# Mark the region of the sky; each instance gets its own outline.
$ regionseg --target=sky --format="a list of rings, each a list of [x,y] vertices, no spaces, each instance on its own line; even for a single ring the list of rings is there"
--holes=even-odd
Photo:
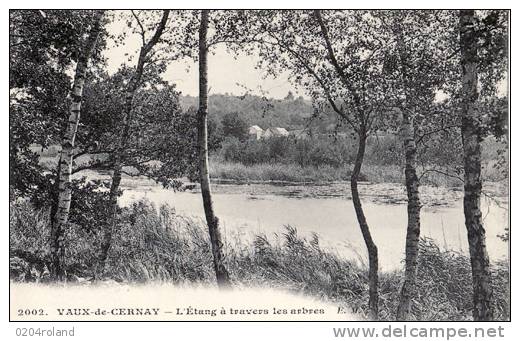
[[[288,74],[283,74],[276,79],[272,77],[265,78],[262,70],[254,69],[258,61],[258,56],[239,56],[235,59],[234,55],[227,52],[224,45],[218,45],[214,47],[214,54],[210,53],[208,57],[208,68],[209,90],[210,94],[221,94],[228,93],[236,95],[241,95],[245,93],[245,89],[249,89],[251,93],[260,95],[259,85],[263,91],[267,91],[267,96],[279,99],[284,98],[290,90],[293,94],[307,97],[304,93],[300,93],[288,82]],[[198,64],[190,60],[186,60],[172,62],[167,71],[163,74],[163,78],[168,81],[177,84],[177,88],[185,95],[198,96]],[[104,54],[107,59],[109,73],[114,73],[128,58],[125,54],[135,55],[140,46],[140,38],[136,35],[129,35],[124,43],[117,47],[112,46],[110,40]],[[127,28],[125,23],[116,19],[109,26],[110,33],[118,33]]]
[[[233,56],[229,54],[223,46],[218,46],[215,50],[215,54],[208,54],[208,74],[210,94],[221,93],[231,93],[237,95],[244,94],[246,89],[250,89],[252,93],[260,94],[259,86],[268,93],[268,97],[279,98],[283,98],[290,92],[297,93],[293,86],[289,83],[287,74],[277,78],[265,78],[263,71],[254,68],[258,59],[250,56],[240,56],[235,60]],[[198,64],[186,61],[173,63],[169,68],[164,76],[164,78],[177,84],[179,89],[185,94],[198,96]],[[186,71],[186,66],[190,67]]]

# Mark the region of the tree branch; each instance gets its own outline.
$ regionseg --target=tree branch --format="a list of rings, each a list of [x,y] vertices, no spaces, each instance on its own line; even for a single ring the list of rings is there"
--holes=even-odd
[[[318,82],[325,93],[326,98],[329,103],[334,111],[347,121],[352,128],[357,132],[357,127],[344,111],[338,107],[331,95],[330,89],[325,82],[317,73],[300,54],[295,51],[285,44],[281,43],[278,39],[270,34],[272,38],[276,40],[277,44],[278,45],[293,55],[308,72]]]
[[[419,181],[421,180],[423,176],[429,173],[436,173],[449,177],[454,178],[464,183],[464,179],[457,175],[451,174],[450,173],[437,169],[434,168],[430,169],[425,169],[419,177]]]
[[[78,153],[74,155],[73,154],[73,159],[76,159],[84,155],[88,155],[105,154],[109,154],[113,152],[113,150],[103,150],[91,151],[85,150],[83,151]]]
[[[133,11],[135,10],[131,10],[131,12],[135,19],[137,23],[141,30],[140,36],[141,35],[142,44],[144,47],[145,43],[145,30],[139,18],[135,12]]]
[[[426,132],[422,134],[416,139],[416,144],[420,143],[423,139],[425,137],[439,132],[447,130],[451,128],[457,128],[460,126],[456,125],[449,125],[447,126],[446,126]]]
[[[111,169],[112,165],[111,163],[107,163],[100,161],[101,162],[89,163],[84,165],[78,166],[72,170],[71,174],[74,174],[84,170],[91,169]]]
[[[352,86],[347,77],[343,69],[340,65],[335,55],[329,35],[328,30],[322,18],[320,10],[315,10],[314,12],[321,29],[323,37],[325,41],[327,51],[332,64],[338,73],[340,77],[344,84],[347,88],[352,94],[354,98],[355,103],[359,110],[361,102],[359,97],[357,93]]]
[[[167,22],[170,10],[165,10],[164,9],[163,14],[161,21],[154,34],[148,43],[144,45],[143,49],[144,51],[145,56],[146,55],[158,41],[164,30]]]

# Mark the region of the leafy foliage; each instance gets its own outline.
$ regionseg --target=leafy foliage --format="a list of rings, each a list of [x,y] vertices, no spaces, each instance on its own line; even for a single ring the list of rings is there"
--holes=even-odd
[[[355,155],[355,151],[352,147],[352,140],[346,137],[338,138],[322,136],[312,138],[274,137],[268,139],[240,141],[233,137],[224,140],[220,153],[225,161],[241,162],[246,165],[253,165],[261,163],[278,163],[287,164],[294,163],[301,167],[326,165],[336,167],[351,163]]]
[[[10,112],[9,119],[10,147],[9,152],[11,187],[17,196],[34,196],[34,188],[41,186],[46,179],[35,155],[30,149],[30,145],[36,143],[44,147],[60,139],[68,117],[67,112],[69,103],[68,96],[72,81],[67,72],[72,68],[73,63],[77,60],[84,36],[92,23],[92,11],[28,10],[12,10],[10,14],[10,68]],[[100,50],[104,48],[106,33],[104,30],[93,59],[96,65],[102,65],[103,61],[100,56]]]
[[[238,140],[243,141],[248,138],[248,124],[237,112],[231,112],[224,115],[221,122],[222,126],[222,132],[224,136],[228,136],[237,138]]]

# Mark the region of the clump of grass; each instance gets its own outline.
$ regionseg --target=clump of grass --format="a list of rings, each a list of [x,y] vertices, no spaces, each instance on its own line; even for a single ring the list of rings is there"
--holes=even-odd
[[[317,181],[321,182],[337,180],[346,180],[349,175],[337,170],[333,172],[330,166],[310,167],[300,167],[294,164],[269,163],[257,164],[249,166],[239,163],[222,162],[224,163],[211,163],[210,176],[214,178],[235,180],[244,181],[277,181],[304,182]]]
[[[243,281],[255,283],[260,281],[271,286],[282,287],[317,297],[334,301],[340,305],[347,307],[355,313],[363,313],[366,309],[365,298],[368,299],[365,271],[354,262],[341,258],[333,253],[324,251],[320,245],[318,236],[314,233],[311,239],[307,239],[298,235],[296,228],[289,226],[285,226],[285,231],[281,237],[270,240],[266,235],[259,235],[254,239],[250,255],[237,265],[237,269],[250,269],[246,272],[242,271],[238,272]]]
[[[123,212],[117,231],[113,238],[113,244],[109,252],[105,276],[120,282],[146,282],[150,281],[197,282],[207,282],[212,280],[212,257],[207,233],[201,228],[202,224],[194,220],[176,215],[174,210],[167,206],[162,206],[158,211],[152,203],[145,201],[139,201]]]
[[[308,182],[323,183],[337,181],[345,181],[350,180],[351,172],[351,167],[347,166],[343,167],[334,167],[329,165],[313,166],[306,166],[302,167],[293,163],[260,163],[252,165],[245,165],[241,163],[216,161],[210,164],[210,175],[212,178],[243,181],[275,181],[298,182]],[[366,176],[362,173],[361,180],[367,180]]]
[[[32,204],[26,200],[18,200],[10,203],[10,257],[16,264],[16,269],[12,268],[11,276],[18,280],[37,281],[49,281],[50,255],[50,222],[49,211],[45,209],[35,210]],[[99,250],[99,236],[70,223],[64,226],[63,237],[63,242],[65,253],[63,265],[71,279],[90,275],[94,264],[96,255],[94,250]]]
[[[362,172],[365,176],[365,180],[375,183],[404,183],[404,170],[401,166],[395,165],[382,165],[368,164],[368,163],[362,166]]]
[[[49,214],[44,210],[35,210],[32,204],[26,200],[18,200],[10,202],[9,213],[9,226],[10,224],[9,234],[11,251],[22,251],[36,253],[41,252],[46,249],[47,241],[50,237],[49,220]]]
[[[225,241],[225,262],[236,286],[266,286],[286,289],[335,302],[361,315],[367,316],[368,289],[367,268],[322,248],[317,234],[308,239],[300,236],[295,227],[285,226],[285,232],[280,236],[257,235],[252,241],[228,237]],[[122,210],[109,254],[104,279],[127,283],[168,282],[179,282],[215,284],[209,240],[205,224],[201,221],[181,216],[168,206],[156,207],[148,201],[140,201]],[[418,294],[412,305],[411,320],[471,320],[472,292],[471,270],[468,257],[452,251],[443,251],[430,239],[421,239],[417,281]],[[35,211],[28,202],[16,202],[11,204],[10,219],[10,251],[28,249],[34,257],[30,259],[24,259],[24,255],[11,252],[11,279],[21,281],[39,281],[44,277],[37,260],[41,258],[45,265],[48,248],[48,221],[44,211]],[[70,279],[84,278],[92,275],[99,244],[100,231],[83,232],[80,226],[70,225],[65,236],[66,266]],[[391,320],[395,318],[399,292],[403,277],[403,271],[380,273],[380,320]],[[497,320],[509,320],[508,263],[504,261],[492,265],[494,297],[493,304]]]

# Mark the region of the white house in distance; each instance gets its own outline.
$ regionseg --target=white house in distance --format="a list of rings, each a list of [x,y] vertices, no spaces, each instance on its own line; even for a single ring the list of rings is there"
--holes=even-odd
[[[278,137],[285,136],[289,136],[289,132],[284,128],[276,127],[270,127],[272,128],[268,128],[263,135],[264,138]]]
[[[252,125],[254,126],[249,127],[249,131],[248,131],[250,139],[253,139],[257,140],[261,139],[264,135],[264,130],[257,125]]]
[[[269,128],[265,131],[257,125],[250,126],[248,132],[250,139],[255,140],[259,140],[263,138],[267,139],[273,137],[278,137],[289,136],[290,134],[285,128],[277,127],[273,127]]]

